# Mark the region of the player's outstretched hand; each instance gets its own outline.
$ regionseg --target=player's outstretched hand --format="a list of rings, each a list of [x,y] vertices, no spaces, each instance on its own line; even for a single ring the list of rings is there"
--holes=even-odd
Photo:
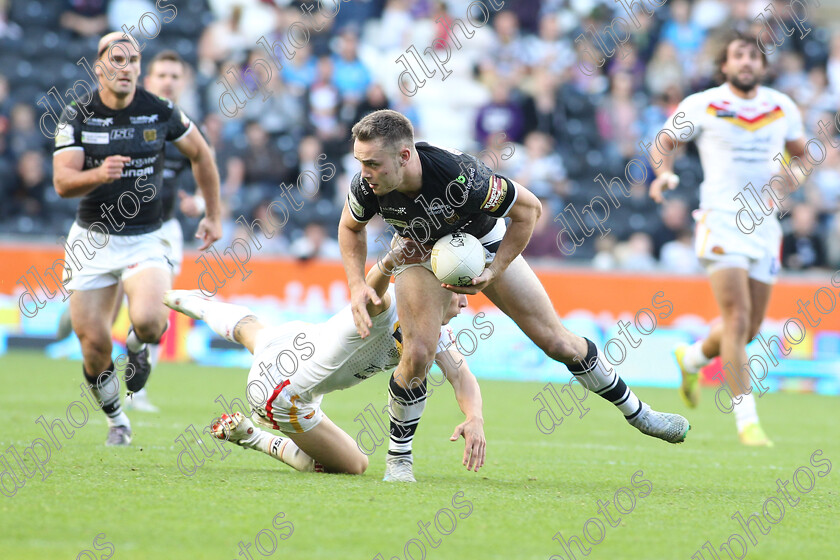
[[[370,329],[373,325],[367,309],[367,303],[372,302],[377,305],[381,304],[381,300],[377,295],[375,290],[366,284],[364,284],[355,291],[351,291],[351,308],[355,325],[361,338],[366,338],[370,333]]]
[[[486,441],[483,428],[483,421],[473,418],[466,421],[458,425],[450,438],[450,441],[457,441],[459,436],[463,436],[465,440],[465,447],[462,465],[466,466],[468,470],[474,470],[476,473],[484,463],[485,457]]]
[[[461,286],[457,286],[446,284],[441,284],[442,287],[456,293],[470,295],[474,295],[480,292],[495,280],[496,275],[493,269],[486,267],[481,275],[473,279],[471,285]]]
[[[124,166],[130,162],[131,158],[127,156],[113,155],[105,158],[100,166],[101,180],[102,183],[110,183],[121,178]]]
[[[202,240],[202,245],[199,250],[203,251],[222,236],[222,226],[220,218],[213,218],[205,216],[199,223],[195,236],[198,239]]]
[[[651,184],[649,194],[654,201],[661,204],[664,200],[663,192],[666,190],[673,190],[679,185],[680,179],[674,172],[666,172],[658,176]]]

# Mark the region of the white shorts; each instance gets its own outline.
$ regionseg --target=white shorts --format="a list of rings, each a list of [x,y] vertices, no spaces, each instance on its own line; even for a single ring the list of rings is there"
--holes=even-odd
[[[103,234],[101,229],[86,230],[74,222],[67,239],[65,254],[66,266],[64,276],[65,286],[71,290],[93,290],[113,285],[147,268],[161,268],[171,273],[173,266],[172,246],[160,229],[147,233],[136,235],[111,235]],[[80,245],[93,257],[89,259]],[[70,254],[75,245],[76,249]]]
[[[177,219],[173,217],[165,222],[163,224],[160,231],[170,243],[172,250],[173,273],[174,277],[180,274],[183,257],[184,240],[182,227]]]
[[[766,284],[775,284],[780,268],[780,253],[782,237],[782,228],[776,216],[769,216],[749,234],[742,232],[737,226],[735,213],[710,210],[694,210],[693,215],[696,222],[695,250],[699,260],[709,274],[724,268],[740,268],[747,271],[750,278]]]
[[[484,247],[485,253],[485,264],[489,265],[495,257],[496,250],[506,231],[506,226],[503,219],[497,219],[495,225],[488,233],[483,236],[479,240]],[[410,267],[421,266],[432,272],[431,263],[431,259],[428,259],[421,263],[408,264],[395,267],[393,275],[395,277]]]
[[[246,394],[250,405],[254,410],[252,417],[259,424],[288,433],[303,433],[312,429],[320,423],[324,416],[320,406],[324,395],[319,395],[309,398],[302,397],[301,393],[309,394],[305,386],[307,377],[303,369],[307,366],[299,359],[297,367],[289,376],[284,376],[275,366],[281,353],[285,350],[292,352],[294,338],[316,326],[300,321],[295,321],[276,327],[267,327],[261,330],[255,341],[253,364],[249,372]]]

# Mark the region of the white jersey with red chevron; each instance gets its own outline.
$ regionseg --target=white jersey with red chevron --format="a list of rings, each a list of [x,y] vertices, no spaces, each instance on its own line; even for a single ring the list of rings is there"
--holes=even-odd
[[[800,111],[788,96],[776,90],[759,86],[755,97],[747,100],[736,96],[727,82],[719,86],[691,95],[682,101],[662,129],[672,131],[680,142],[695,141],[699,151],[705,177],[700,189],[700,208],[704,210],[718,210],[733,213],[744,207],[733,198],[751,182],[759,193],[773,175],[784,174],[777,155],[785,155],[785,142],[803,137],[804,131]],[[778,185],[773,185],[777,192],[782,188]]]

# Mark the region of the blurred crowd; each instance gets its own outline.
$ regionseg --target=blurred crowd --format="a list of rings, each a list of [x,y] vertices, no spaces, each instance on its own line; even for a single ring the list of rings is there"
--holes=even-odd
[[[626,46],[588,76],[578,66],[587,41],[574,41],[590,27],[601,32],[616,16],[629,19],[622,5],[612,0],[521,0],[488,6],[489,22],[466,0],[326,0],[301,3],[288,0],[158,0],[158,8],[171,4],[178,12],[143,49],[144,62],[163,49],[175,49],[189,64],[187,88],[179,104],[200,125],[216,152],[227,222],[226,237],[243,236],[240,223],[266,217],[271,202],[280,198],[281,184],[293,185],[306,173],[301,208],[290,213],[281,230],[262,243],[262,252],[309,258],[340,258],[334,231],[350,179],[357,169],[348,135],[352,124],[372,110],[389,107],[404,113],[413,121],[419,139],[480,154],[487,164],[530,188],[543,201],[544,211],[525,256],[550,262],[563,259],[604,269],[663,270],[678,273],[697,273],[691,212],[697,206],[702,170],[695,150],[690,146],[676,163],[682,185],[661,208],[653,203],[642,184],[610,214],[608,235],[595,235],[567,259],[557,250],[555,216],[571,203],[580,208],[601,191],[594,178],[621,176],[626,162],[639,156],[639,141],[650,141],[682,98],[715,84],[713,60],[721,32],[734,27],[759,32],[755,17],[771,4],[786,18],[788,3],[774,0],[671,0],[649,16],[636,9],[638,24]],[[67,232],[78,201],[58,199],[51,184],[51,142],[38,127],[43,108],[35,103],[54,85],[60,93],[86,74],[76,62],[83,56],[92,61],[99,35],[137,23],[145,12],[160,13],[152,0],[0,0],[0,236],[54,238]],[[768,84],[790,95],[801,108],[808,137],[815,137],[817,120],[832,122],[840,106],[840,31],[811,20],[807,38],[789,37],[770,57]],[[840,152],[835,148],[797,191],[785,218],[784,267],[795,270],[840,266]],[[415,95],[397,80],[406,67],[395,61],[413,49],[425,62],[428,74],[413,66],[423,83]],[[382,252],[381,221],[368,232],[372,252]],[[248,71],[260,58],[269,63],[273,76],[257,91],[265,72]],[[220,102],[226,90],[244,102],[231,117],[231,99],[224,110]],[[445,59],[445,43],[451,53],[444,69],[434,64],[432,52]],[[188,176],[177,186],[191,193],[195,188]],[[184,218],[185,234],[190,239],[196,223]],[[324,173],[324,164],[333,164],[336,173]],[[282,71],[270,59],[270,44]]]

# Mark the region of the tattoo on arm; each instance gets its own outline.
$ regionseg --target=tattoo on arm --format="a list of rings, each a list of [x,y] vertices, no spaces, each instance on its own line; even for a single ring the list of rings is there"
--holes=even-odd
[[[242,329],[250,325],[259,323],[258,318],[254,315],[248,315],[240,320],[235,326],[233,332],[233,337],[236,341],[240,340],[241,334]]]

